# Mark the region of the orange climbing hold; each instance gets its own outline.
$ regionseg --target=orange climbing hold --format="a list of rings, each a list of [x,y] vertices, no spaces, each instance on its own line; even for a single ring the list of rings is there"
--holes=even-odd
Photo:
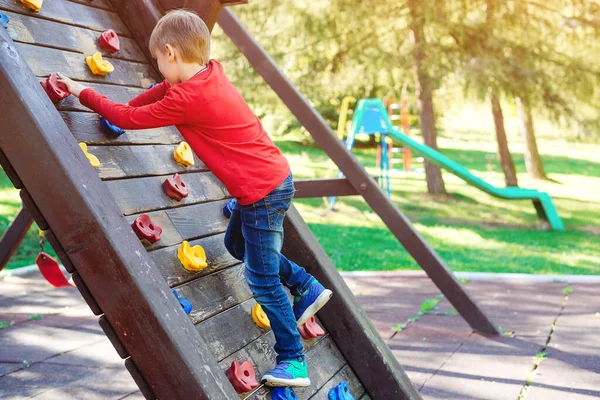
[[[226,371],[226,376],[230,381],[236,392],[241,393],[248,392],[258,387],[259,383],[256,379],[255,371],[252,363],[246,360],[239,364],[237,360],[234,360],[231,365]]]
[[[30,9],[36,12],[40,11],[42,6],[43,0],[20,0],[21,3]]]
[[[98,168],[100,165],[99,159],[95,156],[87,151],[87,144],[85,143],[79,143],[79,147],[80,147],[91,164],[94,168]]]
[[[193,154],[191,149],[189,145],[185,142],[181,142],[174,151],[173,155],[176,162],[185,166],[192,166],[195,164]]]
[[[104,76],[106,74],[114,71],[114,67],[110,62],[103,60],[102,56],[100,52],[96,52],[93,56],[86,57],[86,62],[93,74]]]
[[[191,247],[188,241],[183,241],[181,245],[178,250],[178,258],[182,265],[186,270],[193,271],[200,271],[207,267],[206,256],[205,250],[199,245]]]
[[[315,338],[320,336],[324,336],[325,332],[316,321],[314,316],[298,328],[299,333],[303,338],[307,340]]]
[[[252,309],[252,318],[255,323],[261,328],[270,328],[270,322],[267,316],[262,308],[259,304],[256,304]]]

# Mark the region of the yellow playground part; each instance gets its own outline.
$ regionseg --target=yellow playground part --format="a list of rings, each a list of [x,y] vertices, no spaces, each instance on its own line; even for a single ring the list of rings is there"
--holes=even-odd
[[[178,258],[184,268],[189,271],[200,271],[207,267],[206,256],[205,250],[199,245],[191,247],[188,241],[183,241],[181,245],[178,250]]]
[[[193,154],[191,149],[189,145],[185,142],[181,142],[174,151],[173,155],[176,162],[185,166],[192,166],[195,164]]]
[[[340,113],[338,121],[337,131],[337,135],[340,140],[344,139],[346,131],[346,126],[347,116],[349,108],[350,103],[354,103],[358,100],[351,96],[347,96],[343,98],[340,110]]]
[[[270,322],[267,316],[262,308],[259,304],[256,304],[252,309],[252,317],[253,321],[257,324],[257,326],[264,329],[265,328],[270,328]]]
[[[40,11],[42,6],[43,0],[20,0],[21,3],[30,9],[36,12]]]
[[[80,147],[91,164],[94,168],[98,168],[100,165],[99,159],[94,155],[90,153],[88,153],[87,148],[87,144],[85,143],[79,143],[79,147]]]
[[[103,60],[101,52],[97,52],[92,56],[87,56],[85,60],[93,74],[103,76],[109,73],[114,71],[114,67],[110,62]]]

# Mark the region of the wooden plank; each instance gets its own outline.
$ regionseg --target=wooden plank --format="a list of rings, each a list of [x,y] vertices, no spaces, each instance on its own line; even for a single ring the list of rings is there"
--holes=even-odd
[[[114,72],[110,73],[105,76],[101,76],[92,74],[85,61],[85,56],[82,54],[69,52],[22,43],[18,43],[17,48],[22,57],[26,60],[34,74],[39,77],[45,77],[52,73],[61,72],[74,80],[116,84],[140,87],[149,87],[151,83],[158,81],[158,76],[150,65],[112,59],[110,61],[115,68]]]
[[[341,353],[340,353],[331,337],[327,336],[316,343],[306,354],[306,360],[308,364],[309,376],[311,383],[310,387],[302,388],[296,388],[294,389],[299,399],[308,399],[315,393],[337,373],[346,363]],[[263,386],[245,398],[255,400],[270,400],[271,396],[270,389]],[[271,362],[271,369],[274,365],[274,358]]]
[[[6,32],[0,28],[0,91],[2,95],[2,123],[0,127],[0,147],[13,167],[76,268],[78,273],[136,364],[145,381],[149,384],[157,397],[186,399],[197,398],[235,398],[236,394],[227,382],[217,362],[181,308],[177,309],[177,301],[158,270],[126,223],[105,185],[85,157],[81,157],[81,149],[49,100]]]
[[[204,21],[211,31],[223,6],[222,2],[219,0],[159,0],[160,3],[165,10],[170,10],[184,7],[195,11]]]
[[[419,264],[466,321],[477,331],[492,334],[499,334],[497,327],[484,313],[435,251],[416,230],[408,219],[368,175],[364,167],[337,137],[324,119],[278,68],[274,61],[253,38],[229,9],[224,9],[219,16],[219,23],[222,28],[255,69],[265,80],[313,137],[318,145],[326,152],[369,205],[378,215],[399,241]]]
[[[100,178],[104,180],[119,178],[127,178],[156,175],[166,175],[170,176],[176,173],[183,174],[182,178],[187,184],[185,175],[194,172],[207,171],[207,167],[195,156],[195,166],[185,167],[175,161],[173,157],[173,152],[177,145],[145,145],[143,146],[88,146],[88,151],[98,157],[102,164],[97,168]],[[168,177],[162,176],[163,181]]]
[[[192,312],[188,315],[193,323],[197,324],[206,319],[251,298],[252,294],[246,282],[245,275],[245,267],[242,263],[237,265],[200,278],[197,280],[176,287],[177,291],[191,302],[193,307]]]
[[[146,90],[146,89],[122,86],[94,83],[87,82],[86,85],[115,102],[123,104],[127,103],[132,99]],[[77,97],[73,96],[69,96],[55,104],[57,109],[61,111],[78,111],[93,112],[91,110],[80,103]],[[44,79],[40,77],[40,81]]]
[[[223,200],[176,208],[175,209],[156,211],[147,213],[151,218],[155,224],[159,225],[163,230],[160,241],[153,244],[145,243],[146,249],[149,251],[181,243],[184,240],[191,240],[224,232],[227,226],[229,220],[223,216],[222,209],[229,200]],[[127,216],[126,219],[130,225],[138,215]]]
[[[367,391],[373,394],[374,398],[415,399],[421,398],[392,353],[379,335],[366,314],[361,309],[352,293],[294,206],[288,211],[284,224],[285,238],[283,248],[283,254],[303,267],[326,287],[335,292],[328,305],[318,312],[323,326],[333,338]]]
[[[189,195],[180,201],[174,200],[166,195],[162,187],[163,181],[168,177],[162,176],[157,176],[114,180],[105,182],[119,205],[124,215],[153,211],[162,209],[178,207],[211,201],[224,199],[228,197],[228,193],[222,183],[210,172],[197,172],[195,173],[184,174],[183,178],[189,191]]]
[[[198,278],[239,263],[239,260],[232,257],[226,249],[224,243],[224,234],[218,234],[200,239],[190,241],[191,246],[200,245],[205,249],[208,267],[199,272],[195,272],[189,271],[183,268],[177,257],[177,252],[180,245],[175,245],[150,252],[150,256],[171,288]]]
[[[131,144],[177,144],[184,140],[177,128],[173,126],[162,128],[142,130],[130,130],[123,134],[116,137],[112,135],[104,133],[100,128],[99,123],[99,117],[97,114],[82,112],[73,112],[63,111],[61,114],[65,122],[75,137],[80,142],[85,142],[91,145],[95,145],[108,144],[112,145]]]
[[[91,6],[102,9],[110,11],[114,11],[114,9],[108,0],[68,0],[75,3],[78,3]]]
[[[33,223],[33,218],[26,208],[22,206],[14,219],[0,238],[0,271],[5,267],[14,253],[17,249]]]
[[[346,178],[329,178],[325,179],[302,179],[294,180],[296,191],[294,195],[295,198],[310,198],[328,196],[344,196],[357,195],[359,194]]]
[[[126,37],[120,38],[121,50],[114,55],[102,48],[98,43],[101,32],[91,30],[42,19],[15,13],[7,12],[6,14],[10,17],[10,21],[8,31],[13,40],[17,42],[41,45],[69,51],[81,53],[87,55],[91,55],[98,51],[102,53],[104,58],[129,60],[144,63],[148,63],[145,55],[134,40]]]
[[[343,381],[348,384],[350,394],[352,395],[354,399],[359,399],[364,394],[364,390],[358,378],[352,370],[353,369],[347,364],[340,370],[324,385],[312,396],[309,398],[317,400],[327,399],[329,391],[338,385]]]
[[[0,0],[0,10],[12,11],[33,17],[46,19],[100,31],[104,31],[108,29],[112,29],[120,35],[132,37],[128,30],[121,20],[117,13],[99,9],[64,0],[59,0],[45,1],[39,12],[33,12],[26,7],[15,0]]]

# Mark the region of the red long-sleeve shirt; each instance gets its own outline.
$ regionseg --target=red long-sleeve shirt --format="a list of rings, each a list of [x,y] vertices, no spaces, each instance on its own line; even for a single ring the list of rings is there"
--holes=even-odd
[[[185,82],[171,86],[166,80],[130,101],[128,105],[115,103],[88,87],[80,93],[80,102],[120,128],[129,130],[154,128],[175,125],[195,153],[227,188],[231,195],[238,199],[240,204],[245,205],[259,201],[284,181],[291,171],[286,159],[268,136],[260,121],[251,110],[241,95],[224,74],[222,66],[217,60],[211,60],[208,64],[207,69]]]

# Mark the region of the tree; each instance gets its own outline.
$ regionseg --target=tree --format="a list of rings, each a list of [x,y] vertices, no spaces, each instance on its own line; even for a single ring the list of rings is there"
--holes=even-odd
[[[513,159],[509,149],[506,134],[503,114],[499,98],[494,90],[490,89],[490,101],[494,122],[496,137],[498,148],[498,156],[500,165],[505,177],[505,182],[506,186],[518,186],[518,182]]]

